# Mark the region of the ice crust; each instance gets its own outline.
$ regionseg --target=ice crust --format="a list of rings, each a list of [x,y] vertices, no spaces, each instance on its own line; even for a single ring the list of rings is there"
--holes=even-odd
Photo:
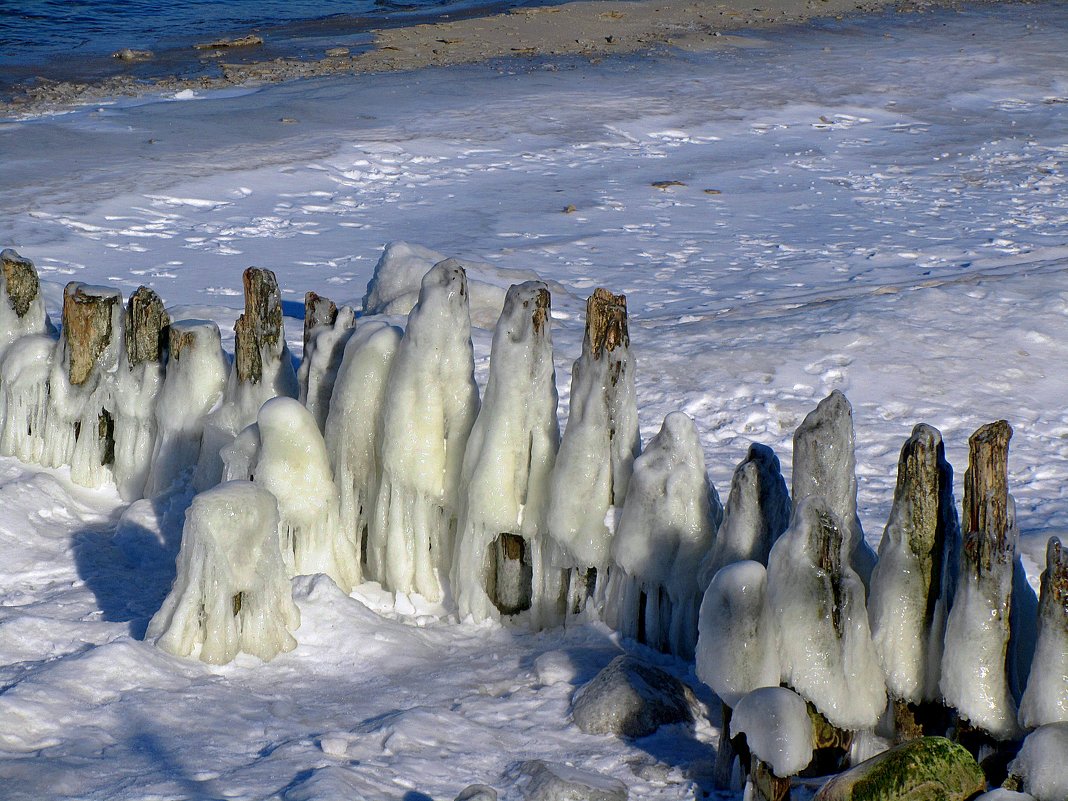
[[[297,374],[299,389],[299,399],[313,415],[320,430],[324,431],[333,391],[347,342],[354,332],[355,322],[355,311],[349,306],[343,306],[337,311],[337,315],[332,325],[325,325],[314,331],[303,355]]]
[[[768,591],[770,607],[777,625],[782,681],[808,700],[834,725],[849,730],[869,729],[877,723],[886,705],[885,682],[870,635],[863,582],[846,560],[847,529],[840,523],[829,503],[819,496],[807,496],[795,509],[791,525],[771,549],[768,568]]]
[[[249,653],[266,661],[297,646],[290,632],[299,626],[299,612],[293,602],[290,584],[279,547],[277,502],[271,493],[248,482],[229,482],[197,495],[188,509],[177,564],[177,575],[168,597],[150,623],[145,637],[165,650],[179,656],[197,655],[203,661],[219,665],[233,660],[238,652]]]
[[[730,726],[731,738],[744,733],[749,748],[756,757],[769,766],[776,776],[784,778],[797,774],[811,763],[813,752],[813,727],[805,699],[789,689],[775,686],[757,688],[742,697],[734,708]]]
[[[549,483],[560,439],[557,417],[558,398],[555,381],[548,288],[541,282],[527,282],[510,287],[492,339],[490,369],[482,404],[468,439],[462,473],[462,498],[457,540],[451,575],[452,590],[461,619],[470,616],[475,622],[498,617],[498,609],[488,594],[492,559],[490,548],[500,533],[522,536],[531,568],[531,623],[536,628],[558,621],[563,583],[562,571],[550,563],[547,518],[549,506]]]
[[[385,395],[390,369],[403,333],[401,329],[379,321],[370,321],[361,324],[346,342],[331,398],[330,409],[325,422],[325,441],[339,496],[339,524],[344,534],[352,539],[356,553],[362,553],[373,517],[379,479],[382,447],[380,421],[384,413]],[[368,547],[368,577],[380,581],[385,575],[383,550]]]
[[[767,601],[767,571],[761,563],[749,559],[728,564],[717,572],[704,595],[700,610],[700,632],[696,649],[696,675],[713,690],[727,706],[736,707],[743,696],[758,688],[779,686],[781,670],[778,659],[776,629]]]
[[[697,640],[697,614],[701,601],[697,569],[710,550],[715,530],[724,515],[718,497],[707,476],[703,451],[694,421],[682,412],[671,412],[665,419],[661,429],[633,464],[633,471],[610,551],[614,567],[610,578],[607,605],[617,611],[619,630],[626,636],[637,637],[643,627],[645,642],[685,657],[692,654]]]
[[[1038,801],[1064,801],[1068,796],[1068,722],[1045,724],[1028,735],[1014,760],[1009,764],[1009,773],[1023,779],[1023,789]]]
[[[479,408],[478,389],[474,379],[467,282],[461,262],[451,259],[436,264],[423,278],[418,303],[413,308],[390,371],[382,420],[381,476],[369,538],[368,559],[383,568],[382,582],[388,589],[402,593],[418,592],[431,601],[442,598],[442,580],[449,574],[458,510],[460,474],[467,440]]]

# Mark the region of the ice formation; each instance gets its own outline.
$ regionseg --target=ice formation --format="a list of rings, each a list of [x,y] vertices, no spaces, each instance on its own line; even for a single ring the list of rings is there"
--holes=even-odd
[[[1068,797],[1068,721],[1043,725],[1027,736],[1015,759],[1009,766],[1009,774],[1023,780],[1023,789],[1039,801],[1065,801]]]
[[[235,324],[235,354],[222,403],[213,410],[204,425],[201,451],[193,482],[198,491],[214,486],[221,479],[223,467],[220,453],[242,429],[254,422],[261,405],[275,396],[298,398],[299,388],[292,360],[284,335],[281,301],[276,278],[272,271],[251,267],[243,273],[245,307]]]
[[[21,256],[14,249],[4,249],[0,254],[0,328],[0,361],[13,342],[25,336],[54,333],[54,329],[45,310],[38,275],[32,261]]]
[[[969,466],[965,476],[963,530],[960,570],[952,608],[948,617],[941,668],[940,687],[946,704],[956,709],[962,718],[1002,740],[1017,734],[1017,711],[1009,681],[1009,628],[1018,535],[1014,501],[1007,491],[1007,466],[1008,444],[1012,431],[1004,420],[980,428],[970,439]]]
[[[147,287],[140,287],[129,298],[125,320],[123,344],[114,378],[113,404],[114,416],[114,453],[113,476],[120,495],[124,500],[133,501],[143,497],[152,459],[157,431],[156,402],[164,380],[166,353],[166,338],[170,320],[158,295]]]
[[[0,363],[0,411],[4,412],[0,434],[0,454],[16,457],[24,462],[40,464],[43,460],[47,427],[49,378],[56,347],[56,339],[51,333],[22,336],[17,346],[8,350]]]
[[[867,587],[877,557],[866,542],[857,511],[857,485],[855,469],[855,437],[852,420],[852,409],[844,394],[835,390],[809,413],[795,432],[793,440],[792,499],[795,505],[810,495],[822,496],[837,519],[845,526],[846,554],[851,566]]]
[[[1019,707],[1019,721],[1026,729],[1053,723],[1068,723],[1068,554],[1057,537],[1052,537],[1047,544],[1046,569],[1042,572],[1037,644],[1029,679]]]
[[[790,528],[778,539],[769,556],[768,587],[770,607],[778,629],[782,681],[813,703],[832,725],[854,731],[874,727],[886,705],[885,685],[869,629],[863,582],[846,559],[847,535],[828,502],[820,496],[809,496],[796,505]]]
[[[382,446],[380,427],[389,372],[403,333],[402,329],[377,321],[362,324],[347,341],[337,375],[325,424],[325,441],[340,499],[339,527],[353,541],[356,552],[363,555],[374,510],[379,478]],[[384,575],[384,566],[372,559],[367,568],[369,575],[377,580]],[[378,557],[379,553],[368,553],[368,557]]]
[[[313,415],[321,431],[325,430],[325,423],[329,411],[330,401],[346,343],[353,333],[355,324],[355,312],[350,306],[344,306],[340,309],[334,309],[328,320],[318,325],[310,325],[306,316],[306,331],[303,356],[298,373],[299,399]],[[314,309],[326,300],[312,293],[308,293],[305,306],[305,315],[312,314]]]
[[[750,447],[746,458],[737,467],[732,478],[730,493],[712,548],[701,565],[699,579],[702,589],[707,588],[715,573],[725,565],[742,560],[754,560],[766,565],[771,547],[789,524],[791,506],[787,485],[781,474],[779,461],[772,450],[766,446],[754,443]]]
[[[562,608],[563,572],[549,563],[547,523],[549,483],[559,443],[558,405],[550,324],[550,293],[542,282],[528,282],[510,287],[493,337],[489,375],[482,405],[468,440],[462,471],[462,504],[450,582],[461,619],[469,615],[477,622],[530,608],[533,627],[555,622]]]
[[[168,488],[185,472],[198,464],[206,416],[222,398],[230,368],[229,362],[221,346],[220,331],[214,322],[199,320],[182,320],[171,323],[166,372],[156,403],[155,414],[157,432],[144,491],[145,497],[154,497]]]
[[[697,569],[711,548],[714,532],[723,514],[716,492],[708,480],[702,447],[693,420],[679,411],[667,415],[660,431],[633,464],[633,471],[610,550],[613,564],[606,607],[606,618],[618,613],[617,627],[625,635],[682,656],[692,655],[697,637],[697,614],[701,601]]]
[[[442,598],[441,578],[447,576],[451,562],[463,456],[469,434],[479,407],[478,389],[474,379],[466,278],[460,262],[450,259],[436,264],[423,278],[419,301],[409,316],[407,328],[397,350],[387,384],[382,427],[381,477],[368,544],[368,561],[383,567],[382,581],[387,588],[397,592],[418,592],[431,601]]]
[[[243,432],[234,443],[244,447],[246,463],[255,483],[271,492],[278,501],[282,557],[291,575],[326,574],[347,594],[361,579],[360,554],[353,532],[339,529],[339,494],[334,481],[325,442],[310,412],[293,398],[277,397],[265,402],[259,412],[254,435]]]
[[[241,651],[266,660],[297,645],[290,632],[299,626],[299,611],[293,602],[289,578],[278,546],[278,505],[271,493],[248,482],[229,482],[195,496],[187,512],[177,564],[177,575],[169,595],[149,624],[146,636],[166,651],[181,656],[197,654],[202,661],[217,664],[229,662]]]
[[[879,548],[879,558],[872,575],[868,605],[872,636],[891,696],[912,703],[940,700],[938,683],[946,621],[955,582],[960,537],[952,490],[953,470],[945,459],[941,433],[929,425],[918,424],[902,448],[893,506]]]
[[[63,329],[54,354],[48,384],[48,405],[42,462],[49,467],[70,466],[72,482],[88,487],[97,487],[112,477],[111,471],[114,455],[114,379],[122,343],[123,309],[121,295],[118,290],[72,282],[65,287],[63,305]]]
[[[805,699],[789,689],[776,686],[766,686],[754,690],[740,699],[734,709],[730,726],[731,738],[744,733],[749,750],[761,761],[768,765],[776,776],[785,778],[798,773],[808,766],[813,757],[813,727]]]
[[[605,521],[610,508],[622,506],[640,445],[634,383],[634,362],[630,353],[625,298],[599,288],[588,300],[583,351],[573,368],[568,420],[551,480],[549,530],[558,548],[556,560],[560,566],[574,569],[572,576],[582,579],[590,568],[603,572],[610,559],[611,533]]]
[[[728,707],[735,707],[743,696],[757,688],[778,686],[780,679],[775,623],[767,604],[767,575],[765,567],[758,561],[744,560],[729,564],[718,571],[706,591],[700,609],[700,631],[696,651],[696,671],[698,678],[710,687]]]

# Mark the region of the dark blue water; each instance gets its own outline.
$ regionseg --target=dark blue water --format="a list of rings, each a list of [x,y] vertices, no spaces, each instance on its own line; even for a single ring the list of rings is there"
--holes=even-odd
[[[266,39],[263,47],[227,51],[226,58],[231,61],[291,56],[320,57],[324,48],[337,45],[366,46],[369,28],[446,17],[467,16],[490,7],[523,5],[523,1],[498,3],[494,0],[0,0],[0,92],[33,80],[37,75],[52,80],[90,80],[126,72],[145,78],[176,74],[186,76],[211,73],[215,62],[191,47],[194,43],[257,32]],[[150,62],[132,65],[110,57],[112,53],[123,48],[152,50],[156,57]]]

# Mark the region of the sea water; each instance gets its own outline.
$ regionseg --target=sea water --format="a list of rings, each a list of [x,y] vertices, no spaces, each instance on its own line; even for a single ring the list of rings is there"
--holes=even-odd
[[[261,0],[41,0],[0,0],[0,97],[39,79],[89,81],[123,73],[146,79],[168,75],[193,76],[214,72],[219,54],[193,48],[194,44],[254,33],[265,39],[262,46],[226,49],[226,61],[264,60],[280,56],[321,57],[326,47],[347,46],[355,51],[369,45],[371,28],[469,15],[492,8],[525,5],[524,0]],[[111,56],[123,48],[152,51],[154,58],[133,64]]]

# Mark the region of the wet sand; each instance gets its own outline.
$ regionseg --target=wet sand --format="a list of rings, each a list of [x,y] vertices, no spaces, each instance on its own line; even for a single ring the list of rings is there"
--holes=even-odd
[[[309,77],[416,69],[514,57],[577,56],[596,58],[666,47],[696,50],[744,44],[745,40],[730,33],[771,26],[801,24],[811,19],[892,10],[907,12],[963,5],[955,0],[731,0],[584,0],[560,5],[512,9],[508,12],[457,20],[372,30],[371,48],[357,53],[343,47],[324,47],[322,58],[280,58],[264,61],[249,60],[247,51],[243,63],[234,63],[234,48],[205,49],[218,63],[217,74],[188,78],[164,78],[145,81],[128,74],[93,83],[43,82],[0,106],[0,116],[23,116],[124,96],[262,84]]]

